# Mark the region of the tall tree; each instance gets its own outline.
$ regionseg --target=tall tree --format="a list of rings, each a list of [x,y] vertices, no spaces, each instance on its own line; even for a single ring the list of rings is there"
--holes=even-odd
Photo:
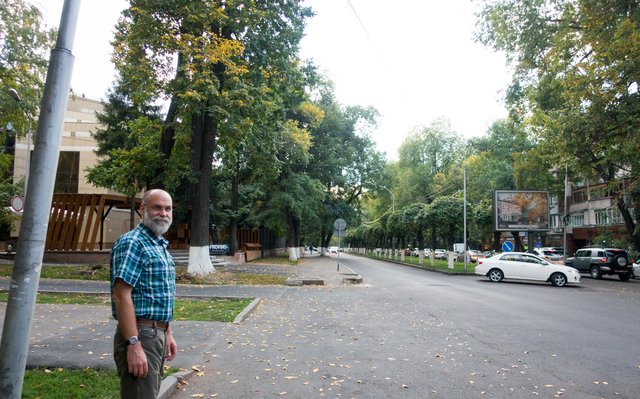
[[[109,188],[131,197],[144,188],[152,186],[155,179],[154,172],[161,161],[158,149],[159,136],[157,134],[160,130],[162,122],[158,107],[144,104],[134,104],[129,98],[125,89],[120,84],[109,91],[103,112],[97,112],[97,118],[102,127],[91,134],[97,142],[97,148],[95,152],[99,159],[98,163],[89,169],[87,178],[93,185]]]
[[[2,146],[0,153],[0,201],[4,204],[8,204],[11,196],[23,192],[23,186],[16,186],[13,182],[13,170],[16,139],[26,135],[37,126],[38,105],[42,96],[48,63],[48,54],[54,43],[55,30],[45,28],[42,15],[38,8],[22,0],[5,0],[0,3],[0,142]],[[12,216],[7,207],[3,206],[0,210],[0,240],[9,238]]]
[[[432,220],[430,212],[430,206],[424,203],[415,203],[405,207],[402,211],[402,218],[401,216],[402,224],[407,228],[407,235],[409,235],[415,239],[417,243],[419,251],[419,264],[423,264],[425,255],[424,246],[425,242],[424,237],[424,233]]]
[[[433,190],[434,179],[437,174],[446,174],[450,168],[464,158],[464,143],[461,137],[451,129],[450,122],[443,118],[432,121],[431,125],[416,128],[402,144],[399,150],[398,173],[403,182],[404,189],[399,198],[399,202],[401,206],[416,202],[430,203],[440,192]]]
[[[640,147],[640,94],[637,87],[640,76],[640,5],[639,1],[593,0],[500,0],[485,4],[481,14],[479,38],[482,42],[506,53],[514,68],[514,74],[507,98],[513,115],[526,122],[539,139],[540,146],[556,157],[559,167],[565,166],[586,176],[594,174],[604,181],[610,183],[610,190],[623,217],[627,231],[636,248],[640,250],[640,235],[636,226],[640,220],[637,212],[634,220],[630,209],[640,209],[638,170],[640,166],[636,149]],[[622,173],[630,180],[631,189],[625,189],[618,179]],[[635,193],[627,200],[628,192]]]
[[[454,244],[458,238],[462,236],[463,224],[463,214],[464,204],[462,198],[450,196],[440,196],[431,203],[431,212],[435,217],[435,222],[438,232],[448,249],[452,249]]]
[[[378,114],[376,110],[370,107],[352,106],[344,107],[335,100],[331,87],[321,82],[320,97],[317,102],[325,117],[317,128],[311,129],[313,144],[310,150],[313,160],[308,169],[309,175],[321,182],[324,187],[324,205],[321,218],[321,246],[324,255],[333,235],[333,223],[338,218],[344,218],[350,226],[356,221],[356,205],[367,188],[374,188],[380,183],[385,163],[384,156],[377,151],[369,135],[372,128],[376,126]]]
[[[297,52],[305,20],[311,11],[297,2],[241,1],[214,2],[201,0],[173,0],[161,2],[150,0],[132,0],[118,25],[114,43],[114,60],[124,83],[131,88],[131,98],[136,103],[148,103],[150,99],[168,98],[170,102],[161,132],[160,150],[165,158],[165,164],[156,174],[159,178],[155,185],[168,184],[166,169],[176,143],[188,143],[191,172],[190,206],[191,210],[190,236],[191,242],[189,269],[190,273],[205,273],[213,270],[208,254],[210,177],[216,148],[226,138],[239,134],[236,115],[250,115],[257,101],[265,101],[265,96],[251,97],[255,93],[266,92],[276,96],[279,92],[276,85],[283,65],[288,66]],[[280,103],[277,97],[268,100],[276,104]],[[263,80],[255,81],[256,76],[264,76]]]

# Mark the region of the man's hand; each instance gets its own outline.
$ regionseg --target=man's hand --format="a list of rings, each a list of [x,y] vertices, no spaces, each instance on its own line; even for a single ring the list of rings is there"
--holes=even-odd
[[[165,358],[168,362],[172,360],[176,357],[177,353],[177,346],[176,342],[170,329],[168,329],[167,332],[166,340],[165,345]]]
[[[133,345],[128,345],[127,350],[127,355],[128,369],[129,373],[136,377],[143,378],[147,377],[148,371],[148,365],[146,356],[142,347],[142,344],[139,342]]]

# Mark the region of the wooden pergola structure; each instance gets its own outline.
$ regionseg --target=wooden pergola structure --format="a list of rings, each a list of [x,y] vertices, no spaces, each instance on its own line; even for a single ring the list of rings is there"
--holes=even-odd
[[[95,251],[97,244],[102,251],[102,242],[104,222],[113,208],[131,209],[131,221],[138,210],[142,198],[131,198],[121,195],[99,194],[53,194],[51,212],[45,244],[45,250],[52,251]]]

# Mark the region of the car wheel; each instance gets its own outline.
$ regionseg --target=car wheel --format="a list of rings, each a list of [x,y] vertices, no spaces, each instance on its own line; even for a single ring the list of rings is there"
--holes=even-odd
[[[623,256],[618,256],[614,261],[618,266],[623,267],[627,266],[628,262],[626,258]]]
[[[600,279],[602,278],[602,274],[598,266],[591,266],[590,270],[590,274],[593,279]]]
[[[550,280],[553,285],[557,287],[562,287],[566,285],[567,281],[567,279],[565,275],[561,273],[555,273],[550,276]]]
[[[491,269],[488,274],[488,277],[490,281],[495,282],[501,282],[504,277],[504,276],[503,272],[499,269]]]
[[[629,273],[621,273],[617,275],[621,281],[626,281],[630,280],[631,276],[631,274]]]

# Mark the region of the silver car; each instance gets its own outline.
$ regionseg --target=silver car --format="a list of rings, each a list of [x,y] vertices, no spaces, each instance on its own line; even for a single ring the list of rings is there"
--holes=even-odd
[[[557,261],[562,260],[562,255],[560,254],[556,251],[552,249],[546,248],[534,248],[534,250],[535,254],[542,258],[547,260],[550,261]]]

